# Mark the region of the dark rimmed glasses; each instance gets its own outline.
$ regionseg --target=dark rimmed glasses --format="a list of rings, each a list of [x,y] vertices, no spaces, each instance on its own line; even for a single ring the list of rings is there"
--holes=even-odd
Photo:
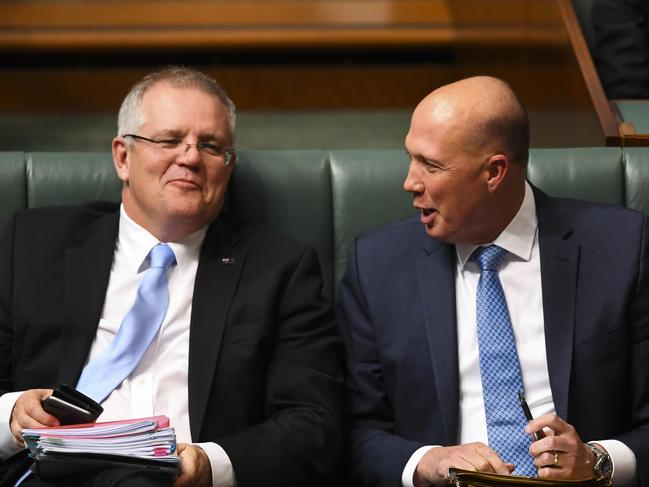
[[[187,152],[192,145],[203,155],[214,158],[223,158],[224,164],[228,165],[234,161],[236,157],[236,151],[231,147],[225,146],[214,143],[201,141],[194,144],[183,142],[183,140],[178,138],[158,139],[153,139],[135,134],[124,134],[120,137],[129,137],[137,141],[144,141],[152,144],[165,154],[176,157]]]

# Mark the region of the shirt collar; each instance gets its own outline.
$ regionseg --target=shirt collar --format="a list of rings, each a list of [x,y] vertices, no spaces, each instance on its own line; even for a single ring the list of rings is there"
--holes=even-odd
[[[118,237],[116,247],[116,252],[123,248],[129,250],[123,254],[129,268],[134,273],[139,273],[149,268],[148,260],[145,261],[152,247],[161,242],[155,236],[131,219],[127,214],[122,203],[120,207],[120,216]],[[195,232],[175,242],[167,242],[174,253],[177,266],[182,266],[193,260],[198,259],[203,241],[207,232],[208,226],[205,226]]]
[[[492,244],[497,245],[522,260],[527,261],[531,259],[532,251],[537,232],[538,224],[535,201],[533,192],[529,183],[525,182],[525,192],[523,201],[517,213],[500,235],[492,242],[483,246]],[[456,252],[458,261],[463,269],[470,256],[479,245],[472,245],[456,244]]]

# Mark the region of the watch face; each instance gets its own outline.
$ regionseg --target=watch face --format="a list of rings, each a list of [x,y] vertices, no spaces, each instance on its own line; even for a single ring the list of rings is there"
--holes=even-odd
[[[610,478],[612,474],[612,462],[610,456],[607,454],[605,454],[602,463],[600,470],[601,474],[605,477]]]
[[[612,462],[609,454],[595,447],[592,447],[594,453],[596,458],[594,469],[599,477],[603,477],[610,478],[612,474]]]

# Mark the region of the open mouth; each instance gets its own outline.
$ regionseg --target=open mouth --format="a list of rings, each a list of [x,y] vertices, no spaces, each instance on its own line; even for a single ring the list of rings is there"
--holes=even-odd
[[[436,209],[430,208],[419,208],[421,216],[420,218],[421,222],[422,223],[428,226],[434,225],[433,224],[433,223],[436,217],[437,212]]]

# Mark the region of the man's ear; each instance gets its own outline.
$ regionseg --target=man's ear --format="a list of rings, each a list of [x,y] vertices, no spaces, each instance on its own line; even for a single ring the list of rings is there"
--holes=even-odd
[[[510,162],[507,156],[503,154],[493,154],[486,163],[487,173],[488,173],[487,180],[487,185],[489,190],[492,191],[496,190],[503,181],[509,169]]]
[[[112,155],[115,168],[118,178],[125,183],[128,183],[129,175],[129,164],[127,146],[126,140],[122,137],[115,137],[112,142]]]

